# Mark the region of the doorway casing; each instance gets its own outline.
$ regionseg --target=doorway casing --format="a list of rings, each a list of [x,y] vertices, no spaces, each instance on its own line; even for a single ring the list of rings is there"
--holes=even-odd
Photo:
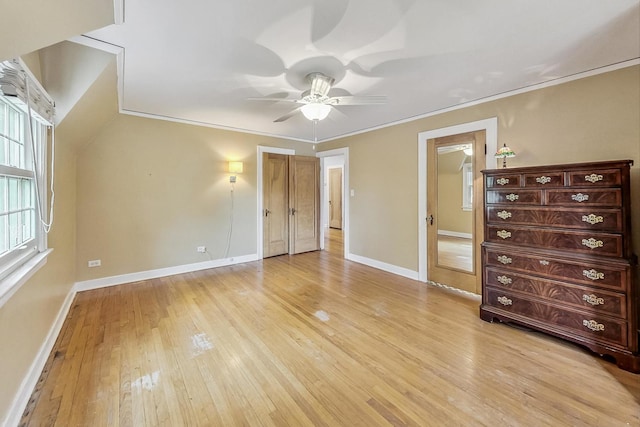
[[[342,230],[343,234],[344,253],[343,257],[350,260],[349,243],[349,221],[350,217],[349,212],[350,201],[349,166],[349,147],[341,148],[319,152],[315,155],[320,158],[321,164],[321,176],[324,177],[325,165],[325,158],[342,156],[344,161],[343,172],[343,213],[343,226]],[[326,209],[325,191],[321,191],[321,203],[322,209]],[[320,239],[321,237],[321,249],[324,249],[324,225],[321,229]],[[322,218],[325,214],[323,211]]]
[[[263,163],[262,158],[263,153],[271,153],[289,155],[296,155],[295,149],[289,149],[264,146],[258,146],[257,149],[257,250],[257,259],[263,259],[264,255],[263,246],[263,235],[264,231],[263,224],[263,196],[262,192],[263,186]],[[321,168],[321,176],[323,176],[325,167],[324,162],[324,158],[331,157],[342,156],[344,160],[343,175],[343,183],[344,187],[343,196],[343,207],[344,211],[343,226],[344,257],[349,259],[349,196],[347,193],[349,188],[349,147],[317,152],[316,157],[320,158]],[[324,227],[320,227],[320,248],[324,250]],[[321,198],[320,205],[323,206],[326,202],[324,199],[324,190],[319,193]]]

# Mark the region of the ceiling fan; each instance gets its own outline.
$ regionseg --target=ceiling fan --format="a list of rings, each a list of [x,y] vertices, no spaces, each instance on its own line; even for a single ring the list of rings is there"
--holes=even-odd
[[[302,93],[300,99],[276,98],[265,97],[259,98],[248,98],[252,100],[287,102],[294,103],[302,105],[288,113],[274,120],[274,122],[282,122],[292,117],[300,112],[308,119],[314,121],[322,120],[327,117],[333,107],[337,106],[386,104],[386,96],[337,96],[331,97],[327,95],[331,89],[335,79],[320,72],[314,72],[307,75],[305,78],[310,84],[310,88]]]

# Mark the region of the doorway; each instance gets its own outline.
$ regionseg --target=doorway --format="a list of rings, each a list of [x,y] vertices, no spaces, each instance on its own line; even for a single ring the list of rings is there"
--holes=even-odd
[[[430,249],[427,260],[431,280],[471,292],[476,292],[478,282],[481,278],[479,273],[480,257],[479,244],[482,240],[482,207],[481,176],[479,170],[483,168],[484,162],[485,131],[472,132],[431,139],[427,140],[428,160],[427,238]]]
[[[496,161],[494,157],[484,153],[494,153],[497,148],[497,117],[418,133],[418,177],[419,263],[418,279],[422,281],[438,281],[447,285],[475,293],[481,293],[480,257],[480,243],[483,239],[482,182],[480,170],[496,168]],[[464,269],[447,266],[446,253],[430,262],[428,254],[437,257],[438,249],[437,234],[437,218],[443,215],[438,215],[436,202],[428,202],[428,198],[437,186],[437,177],[433,178],[431,173],[435,166],[435,144],[432,154],[428,156],[430,146],[427,141],[476,131],[484,131],[484,141],[486,145],[475,149],[476,156],[473,161],[473,171],[474,183],[473,196],[474,218],[475,224],[471,244],[471,260],[474,273],[466,273]],[[451,230],[445,230],[440,236],[467,239],[467,233],[463,232],[459,235],[446,232]],[[455,273],[471,275],[465,279],[459,279]],[[467,171],[469,166],[464,167],[462,160],[459,166],[461,175],[466,167]],[[452,138],[449,145],[456,145],[463,143]],[[438,276],[438,268],[444,271],[445,277]],[[432,157],[434,164],[428,165],[428,157]],[[447,250],[445,239],[443,239],[443,251]],[[464,205],[460,196],[459,209]],[[450,239],[455,247],[456,240]],[[433,214],[433,225],[430,221]]]
[[[296,156],[273,153],[264,153],[262,158],[263,184],[262,194],[263,210],[262,214],[263,226],[263,257],[268,257],[286,254],[294,254],[312,251],[320,249],[320,162],[316,157]]]
[[[343,244],[342,246],[344,258],[350,259],[349,244],[349,219],[350,199],[353,195],[354,190],[350,188],[349,173],[349,148],[345,148],[333,149],[319,152],[315,155],[321,160],[321,165],[323,180],[323,190],[321,195],[322,199],[321,203],[323,227],[321,229],[321,248],[325,249],[326,238],[334,230],[340,232],[340,230],[329,228],[329,170],[335,168],[341,168],[342,172],[342,234]]]

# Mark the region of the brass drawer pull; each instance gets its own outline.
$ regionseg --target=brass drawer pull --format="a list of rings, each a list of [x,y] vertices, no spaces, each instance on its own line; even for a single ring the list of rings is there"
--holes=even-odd
[[[544,185],[545,184],[550,183],[552,179],[550,177],[546,176],[536,177],[536,182]]]
[[[519,195],[512,193],[511,193],[506,196],[506,199],[512,202],[519,199]]]
[[[583,270],[583,276],[594,281],[597,280],[601,280],[605,278],[605,277],[604,273],[596,271],[595,269],[590,269],[592,270]]]
[[[595,238],[590,238],[588,239],[583,239],[581,243],[585,246],[591,249],[599,248],[603,247],[604,243],[603,241],[594,239]]]
[[[501,304],[505,306],[508,306],[513,304],[513,301],[505,296],[501,296],[497,298],[497,301]]]
[[[497,281],[504,285],[510,284],[512,283],[512,279],[507,276],[503,275],[501,276],[497,276]]]
[[[497,236],[503,239],[506,239],[511,237],[511,232],[504,230],[499,230],[501,231],[497,231]]]
[[[497,258],[498,261],[503,264],[511,264],[512,262],[512,258],[510,258],[505,255],[499,255]]]
[[[505,185],[509,183],[509,179],[507,178],[500,178],[496,180],[496,183],[500,185]]]
[[[511,212],[504,210],[497,213],[497,216],[502,219],[505,220],[512,217],[512,216]]]
[[[583,300],[589,304],[593,306],[599,305],[603,305],[605,304],[605,300],[604,299],[593,294],[589,295],[584,294],[583,296]]]
[[[572,195],[571,198],[574,201],[576,201],[580,203],[584,201],[588,201],[590,196],[585,194],[579,193]]]
[[[541,260],[538,262],[542,265],[547,266],[550,264],[549,261],[545,260]]]
[[[585,177],[585,181],[592,182],[590,183],[595,183],[603,180],[603,176],[601,175],[596,174],[592,173],[593,174],[587,175]]]
[[[602,223],[604,222],[604,218],[602,216],[598,216],[594,214],[591,214],[587,215],[583,215],[582,217],[582,221],[588,223],[592,225],[594,225],[598,223]]]
[[[605,327],[603,324],[600,324],[593,320],[585,320],[587,319],[583,320],[583,326],[584,326],[593,331],[604,331]]]

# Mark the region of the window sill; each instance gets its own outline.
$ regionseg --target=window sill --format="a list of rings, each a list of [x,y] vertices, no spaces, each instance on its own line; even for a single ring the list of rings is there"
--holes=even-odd
[[[48,249],[30,258],[25,264],[24,264],[0,282],[0,308],[16,293],[21,286],[25,283],[41,268],[46,264],[48,255],[54,250],[52,249]]]

